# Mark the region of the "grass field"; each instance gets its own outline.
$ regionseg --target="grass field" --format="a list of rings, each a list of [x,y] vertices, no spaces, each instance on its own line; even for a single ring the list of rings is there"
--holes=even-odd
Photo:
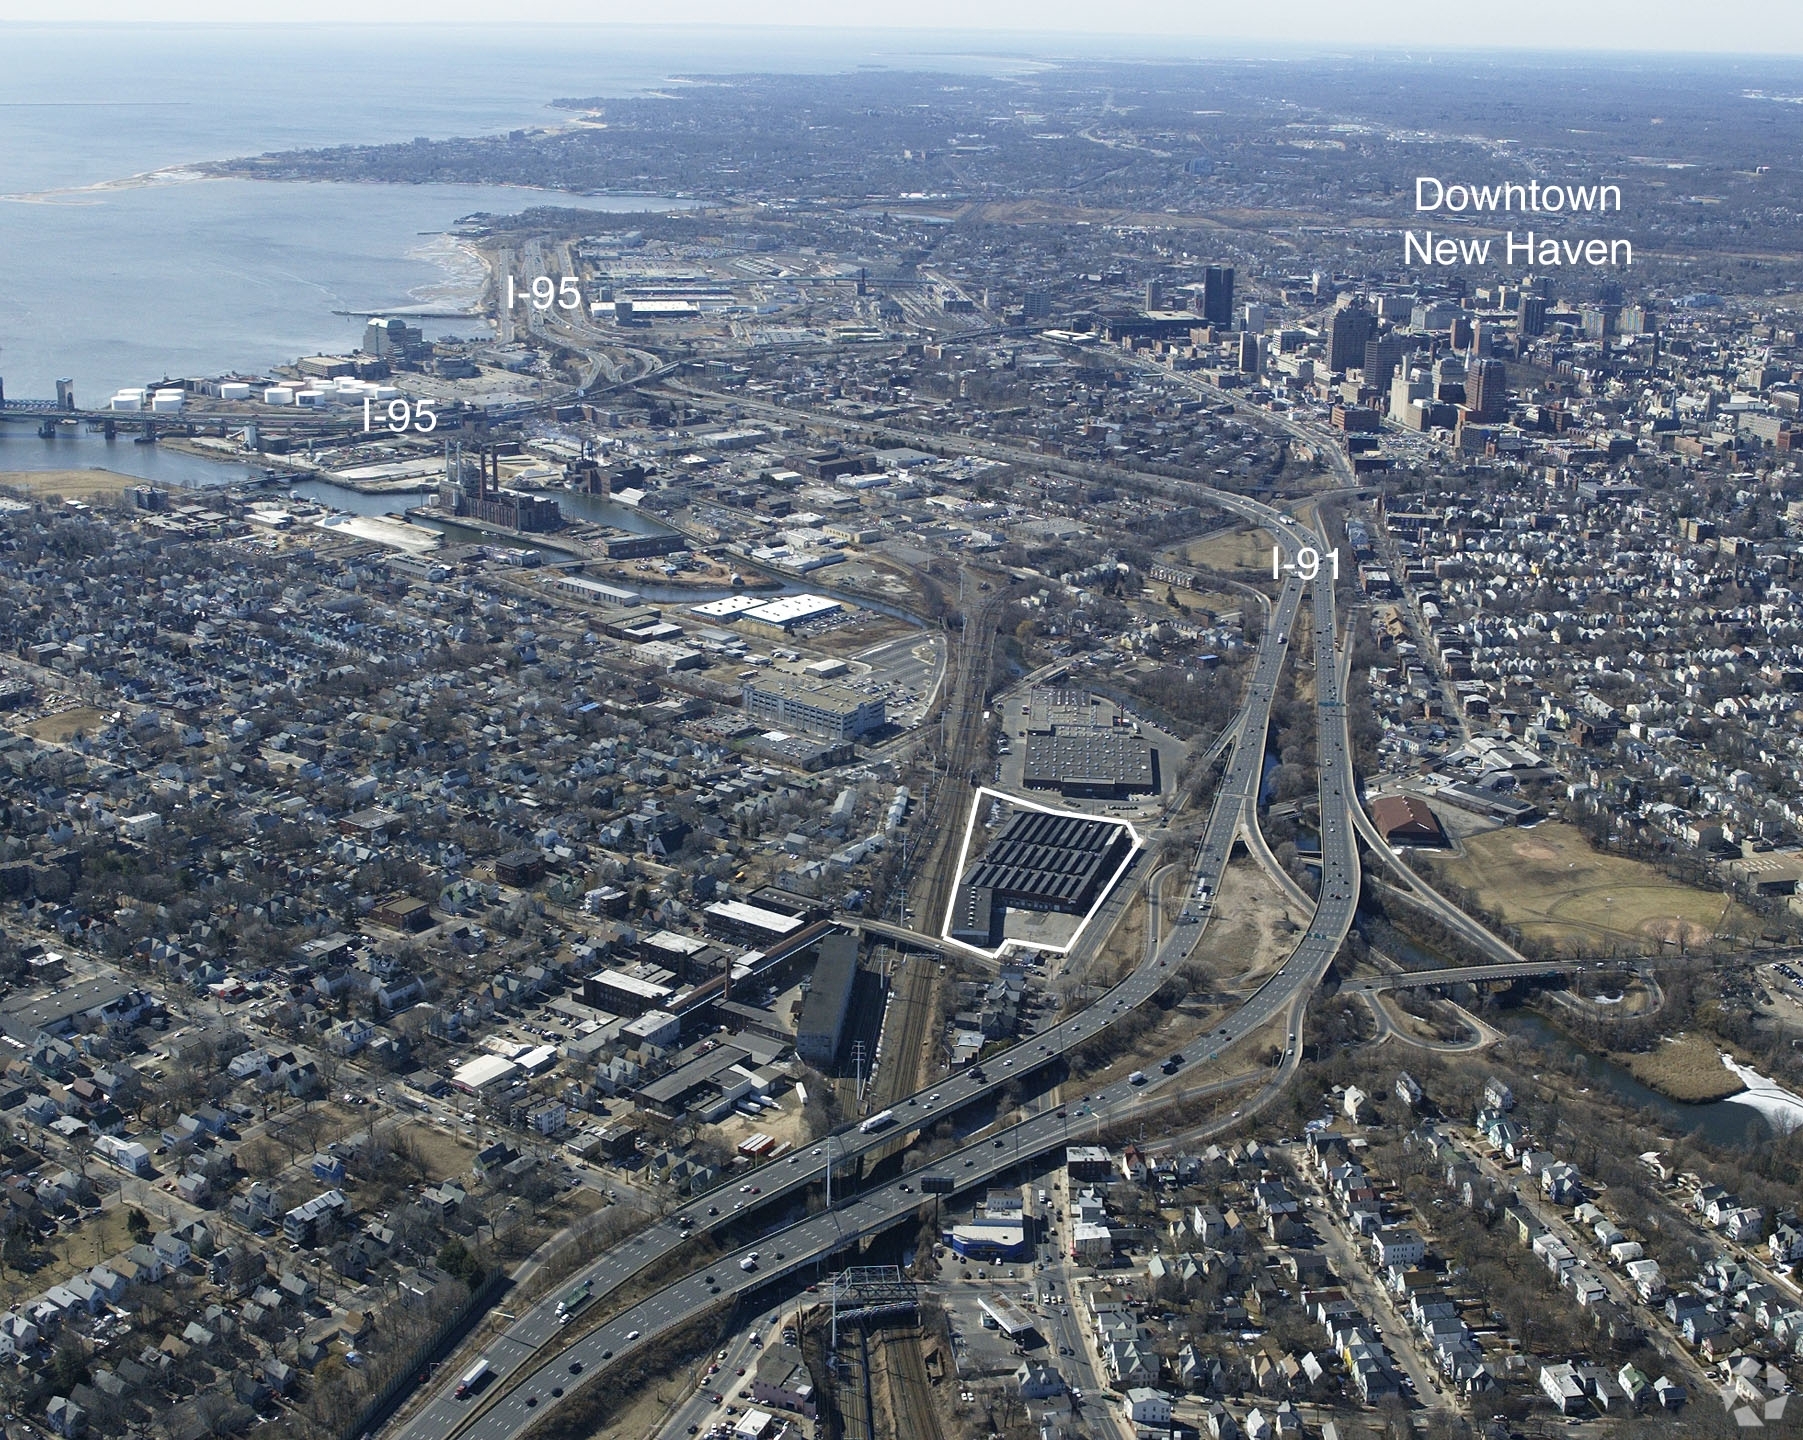
[[[1746,1089],[1744,1082],[1720,1062],[1721,1047],[1706,1035],[1686,1034],[1661,1040],[1645,1053],[1617,1054],[1611,1057],[1626,1066],[1638,1081],[1672,1099],[1690,1104],[1720,1100]]]
[[[0,487],[21,491],[36,497],[55,494],[68,498],[86,498],[121,495],[133,487],[147,483],[139,477],[96,468],[14,472],[0,472]]]
[[[133,1243],[127,1222],[130,1205],[107,1208],[99,1216],[86,1219],[74,1231],[60,1231],[51,1244],[37,1248],[38,1268],[23,1272],[11,1267],[0,1267],[0,1305],[11,1306],[127,1249]],[[154,1211],[145,1211],[154,1228],[159,1221]]]
[[[1268,533],[1259,529],[1246,528],[1217,534],[1185,546],[1184,555],[1188,563],[1208,568],[1239,579],[1253,580],[1270,577],[1272,543]]]
[[[1757,934],[1758,918],[1719,894],[1679,885],[1645,863],[1595,852],[1575,827],[1549,822],[1526,830],[1503,829],[1466,839],[1462,855],[1435,858],[1435,872],[1476,894],[1481,904],[1520,928],[1525,936],[1581,953],[1646,952],[1705,943],[1719,933],[1731,933],[1738,928]]]
[[[78,707],[32,721],[21,723],[15,727],[37,740],[56,743],[66,742],[86,732],[96,730],[108,723],[107,717],[97,710],[89,707]]]

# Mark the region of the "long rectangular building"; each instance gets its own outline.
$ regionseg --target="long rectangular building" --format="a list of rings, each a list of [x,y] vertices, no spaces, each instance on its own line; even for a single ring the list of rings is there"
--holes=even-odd
[[[808,681],[781,674],[765,674],[745,682],[741,693],[745,712],[761,723],[835,740],[854,740],[886,723],[885,701],[881,696],[867,697],[848,687],[830,682]]]
[[[797,1054],[804,1062],[824,1071],[835,1063],[842,1039],[857,975],[858,940],[852,933],[834,928],[820,941],[819,956],[802,1009],[795,1041]]]

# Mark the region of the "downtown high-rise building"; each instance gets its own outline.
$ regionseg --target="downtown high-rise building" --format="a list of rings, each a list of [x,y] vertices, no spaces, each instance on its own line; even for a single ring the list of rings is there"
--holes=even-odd
[[[1366,342],[1363,353],[1362,367],[1365,384],[1380,391],[1387,391],[1392,379],[1402,362],[1403,354],[1401,338],[1393,332],[1380,337]]]
[[[1334,313],[1329,340],[1328,369],[1339,374],[1363,366],[1366,345],[1375,338],[1378,321],[1375,315],[1360,302],[1355,301]]]
[[[1470,418],[1479,423],[1496,423],[1506,419],[1508,412],[1505,368],[1502,362],[1492,359],[1480,359],[1469,368],[1466,381],[1466,408]]]
[[[1525,294],[1521,297],[1519,309],[1519,333],[1524,336],[1534,337],[1543,335],[1546,331],[1547,302],[1544,296],[1532,294]]]
[[[1209,266],[1204,269],[1202,297],[1202,316],[1209,325],[1230,328],[1233,322],[1233,305],[1234,271],[1232,267]]]

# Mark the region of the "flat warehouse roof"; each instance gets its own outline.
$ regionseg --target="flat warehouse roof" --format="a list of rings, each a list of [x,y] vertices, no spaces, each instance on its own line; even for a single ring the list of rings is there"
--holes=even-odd
[[[458,1067],[453,1073],[453,1082],[459,1086],[471,1089],[480,1089],[511,1074],[518,1069],[513,1061],[497,1055],[483,1055],[475,1058]]]
[[[706,907],[706,914],[725,920],[748,925],[784,936],[801,927],[803,923],[799,918],[737,900],[728,900],[714,903]]]
[[[1028,737],[1024,777],[1027,784],[1104,784],[1149,789],[1153,786],[1152,749],[1148,740],[1129,731],[1081,730],[1032,735]]]
[[[596,983],[647,999],[658,999],[672,994],[672,987],[643,979],[615,970],[605,970],[590,978]]]
[[[761,608],[770,602],[757,595],[733,595],[691,606],[690,612],[712,618],[726,618]]]
[[[989,888],[1004,897],[1019,896],[1052,901],[1073,902],[1101,879],[1127,837],[1119,824],[1080,817],[1025,811],[1016,813],[966,876],[964,883],[973,888]]]
[[[789,623],[833,612],[841,608],[840,602],[817,594],[805,593],[780,598],[758,606],[745,612],[747,618],[778,624]]]

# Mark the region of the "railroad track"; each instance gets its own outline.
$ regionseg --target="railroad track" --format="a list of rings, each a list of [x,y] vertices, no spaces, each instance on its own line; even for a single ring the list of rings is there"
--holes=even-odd
[[[891,1433],[882,1436],[882,1440],[944,1440],[922,1354],[918,1329],[911,1327],[891,1328],[879,1332],[882,1377],[884,1382]]]
[[[921,1060],[937,1007],[933,1004],[939,963],[927,955],[913,955],[902,958],[896,968],[893,997],[889,1007],[883,1039],[883,1057],[875,1095],[871,1103],[873,1110],[885,1109],[915,1092],[925,1082]]]
[[[853,1326],[849,1335],[841,1334],[840,1353],[833,1358],[841,1367],[836,1386],[836,1400],[841,1426],[841,1440],[876,1440],[871,1357],[868,1334],[862,1325]]]
[[[937,933],[955,887],[962,804],[972,778],[989,760],[982,748],[984,713],[997,624],[1006,598],[1001,590],[985,593],[975,612],[966,616],[960,633],[957,658],[942,713],[949,730],[943,783],[935,788],[930,815],[921,818],[934,832],[933,848],[916,881],[915,925],[927,933]]]

